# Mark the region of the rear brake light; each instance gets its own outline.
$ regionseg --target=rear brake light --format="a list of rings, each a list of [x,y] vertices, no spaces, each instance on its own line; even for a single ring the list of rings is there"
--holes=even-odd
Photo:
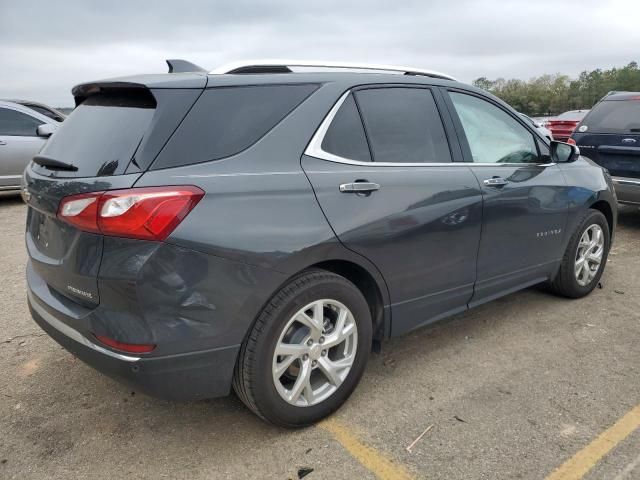
[[[152,344],[131,344],[118,341],[102,335],[94,335],[103,344],[118,350],[130,353],[149,353],[155,349],[156,345]]]
[[[72,224],[81,230],[98,233],[99,232],[96,221],[98,208],[98,202],[101,192],[97,193],[81,194],[64,198],[61,203],[58,213],[58,217]]]
[[[176,187],[152,187],[110,191],[76,195],[63,198],[58,211],[58,218],[82,230],[106,235],[160,241],[166,239],[170,234],[204,196],[204,191],[194,186],[178,186]]]
[[[568,138],[566,143],[573,145],[577,145],[575,140],[572,138]]]

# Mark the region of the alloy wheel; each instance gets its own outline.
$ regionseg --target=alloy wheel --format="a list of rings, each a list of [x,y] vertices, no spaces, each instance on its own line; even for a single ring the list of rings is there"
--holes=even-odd
[[[301,407],[316,405],[331,396],[337,390],[347,377],[355,360],[357,347],[357,325],[351,312],[343,303],[330,299],[322,299],[310,303],[296,312],[287,322],[277,342],[273,356],[272,369],[273,380],[278,393],[287,403]]]
[[[599,271],[603,256],[605,240],[602,228],[597,224],[592,224],[583,233],[577,248],[574,271],[576,280],[580,286],[585,286],[591,283]]]

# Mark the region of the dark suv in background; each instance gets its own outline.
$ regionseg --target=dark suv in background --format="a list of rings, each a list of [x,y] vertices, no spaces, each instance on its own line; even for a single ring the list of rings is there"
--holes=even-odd
[[[612,175],[619,202],[629,204],[640,205],[640,92],[612,92],[595,105],[590,112],[581,122],[572,135],[571,142],[579,146],[583,153],[598,164],[607,169]]]
[[[25,171],[23,195],[29,205],[26,231],[28,300],[34,320],[63,346],[89,364],[152,395],[179,400],[227,395],[232,385],[243,402],[262,418],[283,426],[305,426],[337,410],[357,385],[373,346],[388,337],[404,333],[542,281],[560,295],[575,298],[591,293],[603,272],[616,223],[616,203],[610,176],[569,145],[547,141],[511,107],[485,92],[435,72],[389,67],[304,64],[309,71],[297,74],[295,65],[270,63],[234,66],[206,74],[192,65],[173,62],[173,74],[139,76],[81,84],[73,89],[77,107]]]

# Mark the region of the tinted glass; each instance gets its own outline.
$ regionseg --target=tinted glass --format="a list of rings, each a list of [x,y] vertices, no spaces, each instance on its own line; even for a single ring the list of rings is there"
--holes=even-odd
[[[374,161],[398,163],[451,162],[451,156],[441,119],[431,92],[427,89],[413,88],[385,88],[357,91],[356,96],[370,142]]]
[[[322,141],[322,149],[327,152],[344,158],[361,161],[371,161],[370,153],[361,119],[354,100],[353,96],[349,95],[340,108],[335,116]]]
[[[640,100],[613,100],[609,101],[604,101],[598,104],[585,119],[582,124],[587,126],[589,132],[616,133],[640,133]]]
[[[38,126],[44,123],[24,113],[5,108],[0,108],[0,135],[13,136],[37,136],[36,130]]]
[[[451,92],[450,95],[463,127],[472,155],[474,163],[537,163],[539,159],[534,136],[523,126],[507,113],[489,102],[474,96],[459,93]]]
[[[185,165],[220,159],[234,155],[248,148],[268,132],[316,89],[317,85],[302,84],[298,85],[270,85],[214,88],[205,91],[181,125],[152,167],[154,169]]]
[[[57,176],[89,177],[111,175],[117,170],[122,173],[130,161],[149,126],[155,110],[155,103],[152,97],[117,94],[93,95],[77,107],[61,125],[59,129],[46,144],[41,154],[76,166],[79,171],[69,173],[58,172]],[[43,169],[43,173],[52,173]]]

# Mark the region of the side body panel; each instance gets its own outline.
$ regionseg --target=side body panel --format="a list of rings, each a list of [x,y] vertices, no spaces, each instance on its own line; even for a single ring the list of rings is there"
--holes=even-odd
[[[459,139],[465,160],[481,185],[483,197],[483,215],[482,230],[477,263],[477,275],[473,298],[468,306],[472,307],[548,279],[555,273],[564,252],[563,239],[566,233],[568,210],[568,188],[560,169],[549,158],[547,143],[534,128],[509,106],[494,98],[463,89],[441,89]],[[532,142],[537,145],[540,163],[475,163],[466,134],[449,92],[467,93],[479,98],[501,110],[530,133]]]
[[[31,160],[40,150],[45,143],[46,139],[33,136],[16,136],[0,135],[0,190],[4,187],[19,187],[22,174],[28,164]]]
[[[564,177],[568,188],[567,195],[569,208],[567,227],[567,233],[564,237],[563,249],[565,248],[569,238],[588,209],[596,203],[607,205],[611,213],[612,241],[615,237],[615,231],[617,223],[617,200],[613,183],[610,176],[590,159],[581,156],[576,161],[557,165]]]
[[[337,236],[347,247],[372,261],[380,270],[389,288],[393,318],[392,332],[394,336],[464,309],[473,292],[478,244],[480,233],[482,212],[481,197],[477,181],[467,166],[453,163],[449,166],[402,166],[350,165],[304,156],[302,164],[313,186],[319,202]],[[361,179],[380,184],[381,188],[368,196],[357,194],[340,192],[339,185]]]
[[[37,136],[34,131],[33,135],[26,136],[10,135],[0,132],[0,191],[5,190],[11,190],[19,188],[22,175],[26,167],[31,160],[42,148],[46,142],[46,138]],[[14,104],[1,104],[0,109],[7,110],[29,116],[36,122],[40,124],[47,123],[57,124],[57,123],[41,114],[23,106]]]
[[[471,306],[487,301],[519,288],[546,280],[554,273],[564,252],[563,241],[566,232],[568,208],[568,190],[563,176],[557,165],[485,165],[471,164],[471,168],[481,183],[494,177],[505,178],[508,182],[505,186],[483,186],[484,205],[483,214],[483,227],[478,256],[477,278],[474,296]]]
[[[195,185],[205,191],[205,196],[165,242],[172,245],[228,263],[228,270],[214,272],[204,271],[201,275],[203,305],[218,305],[210,299],[213,293],[220,292],[219,303],[225,299],[230,308],[223,308],[221,302],[215,309],[203,306],[180,310],[178,304],[171,308],[181,312],[186,321],[208,322],[219,338],[208,340],[240,343],[266,302],[289,278],[308,267],[322,262],[338,260],[353,263],[367,271],[375,281],[381,294],[384,310],[388,313],[389,299],[385,283],[375,266],[365,258],[346,249],[336,238],[318,204],[311,186],[300,165],[300,157],[309,139],[338,95],[338,86],[328,85],[322,87],[254,145],[234,156],[220,160],[174,168],[148,170],[134,186],[175,185]],[[238,295],[232,284],[246,277],[247,282],[252,281],[255,287],[250,295]],[[188,288],[189,283],[175,277],[177,288]],[[197,318],[192,316],[204,308],[207,314]],[[100,279],[106,274],[101,270]],[[159,265],[147,268],[163,268]]]

